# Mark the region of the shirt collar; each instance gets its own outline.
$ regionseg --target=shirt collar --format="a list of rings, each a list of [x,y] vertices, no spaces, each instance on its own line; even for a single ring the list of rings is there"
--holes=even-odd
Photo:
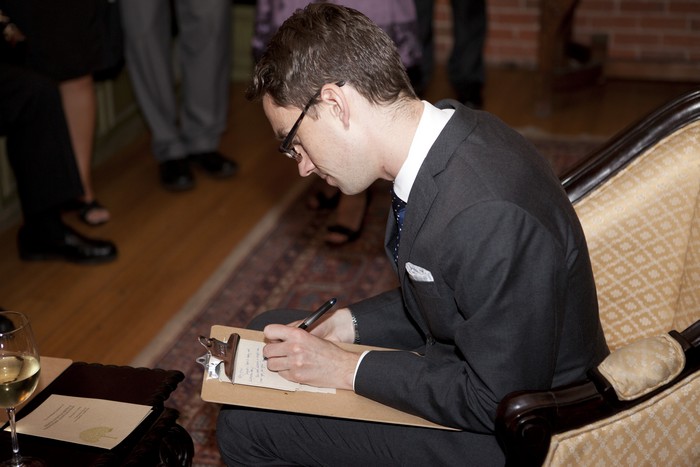
[[[406,159],[398,173],[394,181],[394,190],[397,196],[404,201],[408,201],[409,195],[420,168],[430,149],[444,128],[454,112],[454,109],[440,109],[425,101],[423,101],[424,108]]]

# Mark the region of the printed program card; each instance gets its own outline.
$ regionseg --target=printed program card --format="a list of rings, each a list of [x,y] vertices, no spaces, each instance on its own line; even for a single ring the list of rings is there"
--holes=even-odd
[[[36,436],[107,449],[111,449],[117,445],[131,433],[152,411],[152,407],[148,406],[98,399],[74,397],[53,394],[37,408],[17,422],[17,432]],[[9,425],[6,431],[10,430]]]

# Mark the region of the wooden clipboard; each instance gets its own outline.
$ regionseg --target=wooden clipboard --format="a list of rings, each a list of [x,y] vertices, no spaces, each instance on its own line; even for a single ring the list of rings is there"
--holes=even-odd
[[[352,391],[338,389],[335,394],[312,393],[299,391],[295,392],[227,383],[208,377],[204,371],[201,396],[204,401],[215,403],[323,416],[420,427],[454,430],[418,417],[389,407],[356,394]],[[242,339],[263,341],[262,332],[239,328],[216,325],[211,328],[210,337],[225,341],[233,333],[238,333]],[[345,349],[361,352],[365,350],[389,350],[366,346],[347,344],[339,344]]]

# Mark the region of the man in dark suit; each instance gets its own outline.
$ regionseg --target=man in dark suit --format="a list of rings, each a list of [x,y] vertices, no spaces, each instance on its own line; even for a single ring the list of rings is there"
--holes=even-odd
[[[548,164],[525,139],[492,115],[468,108],[453,100],[433,106],[416,98],[393,44],[379,28],[355,11],[329,4],[312,4],[283,24],[256,68],[248,97],[259,98],[275,133],[283,141],[280,150],[297,162],[302,177],[315,173],[350,195],[364,190],[376,179],[393,180],[396,198],[407,203],[403,214],[400,201],[388,218],[385,247],[397,270],[401,287],[329,313],[307,332],[294,326],[303,315],[293,311],[272,311],[255,320],[250,327],[265,328],[267,367],[294,382],[353,390],[358,394],[457,430],[453,431],[420,428],[225,407],[220,413],[217,435],[223,457],[229,465],[502,465],[505,459],[493,433],[497,403],[510,391],[547,388],[580,380],[608,354],[598,315],[596,294],[585,239],[576,214]],[[400,351],[355,353],[343,351],[333,342],[351,342],[395,348]]]

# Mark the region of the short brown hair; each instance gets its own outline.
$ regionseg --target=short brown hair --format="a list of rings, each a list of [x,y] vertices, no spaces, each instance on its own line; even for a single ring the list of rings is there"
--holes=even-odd
[[[249,100],[260,99],[267,93],[278,106],[302,108],[313,95],[325,84],[343,81],[351,85],[364,97],[372,103],[392,103],[400,99],[416,97],[394,43],[384,31],[357,10],[329,3],[313,3],[297,11],[285,21],[270,41],[266,50],[255,68],[252,82],[245,93]]]

